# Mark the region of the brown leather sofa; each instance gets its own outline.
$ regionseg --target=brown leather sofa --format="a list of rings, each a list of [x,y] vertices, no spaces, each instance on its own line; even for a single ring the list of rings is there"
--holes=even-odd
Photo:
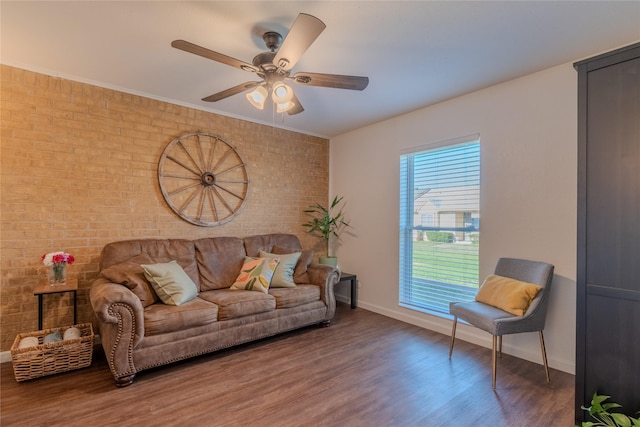
[[[313,253],[308,250],[303,251],[298,238],[289,234],[269,234],[243,238],[227,237],[206,238],[195,240],[169,239],[142,239],[110,243],[102,249],[100,264],[101,276],[92,283],[90,298],[95,315],[101,342],[111,371],[117,385],[124,386],[131,384],[137,372],[313,324],[328,325],[335,314],[334,285],[339,281],[339,273],[334,267],[311,263]],[[294,279],[296,286],[289,288],[270,288],[268,293],[230,289],[240,271],[246,256],[257,257],[261,251],[283,254],[297,252],[303,252],[295,267]],[[193,281],[198,289],[198,297],[180,305],[168,305],[159,300],[145,279],[141,265],[153,262],[168,262],[174,259]]]

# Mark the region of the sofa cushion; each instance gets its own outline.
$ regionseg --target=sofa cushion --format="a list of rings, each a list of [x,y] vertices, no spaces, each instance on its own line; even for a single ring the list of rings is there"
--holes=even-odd
[[[217,321],[218,315],[218,308],[216,304],[199,298],[195,298],[179,306],[160,304],[154,304],[144,309],[144,320],[145,336],[155,335],[172,332],[205,325]]]
[[[156,263],[167,262],[174,260],[180,265],[199,288],[198,266],[196,260],[194,242],[183,239],[138,239],[133,240],[110,243],[103,248],[101,257],[100,266],[101,270],[122,262],[141,254],[145,254],[151,258],[152,262]]]
[[[218,321],[227,320],[274,310],[276,306],[276,301],[274,296],[265,293],[239,290],[222,289],[203,292],[199,293],[199,298],[214,303],[218,306]]]
[[[291,248],[280,246],[273,246],[272,253],[277,255],[280,254],[288,254],[299,251],[301,255],[296,264],[294,272],[294,283],[299,284],[306,284],[310,283],[310,280],[307,271],[308,266],[310,265],[313,259],[314,254],[312,250],[296,250]]]
[[[240,273],[231,288],[235,290],[242,290],[257,291],[267,293],[276,268],[279,264],[279,260],[274,258],[258,258],[246,257]]]
[[[283,287],[288,288],[295,287],[294,276],[295,267],[298,260],[300,258],[301,252],[297,252],[288,254],[282,254],[278,255],[270,253],[264,251],[260,251],[259,256],[262,258],[277,258],[279,262],[275,270],[270,284],[270,288],[281,288]]]
[[[101,272],[104,277],[114,283],[118,283],[123,285],[130,289],[140,300],[144,308],[160,300],[157,295],[144,276],[144,271],[141,264],[147,264],[153,262],[147,254],[141,254],[120,263],[112,265]]]
[[[299,240],[296,235],[280,233],[276,233],[272,234],[258,235],[244,238],[244,244],[247,256],[254,257],[258,257],[260,251],[271,252],[274,246],[279,246],[294,249],[290,252],[296,252],[302,249]]]
[[[320,299],[320,288],[315,285],[299,285],[294,288],[277,288],[269,290],[269,294],[275,297],[276,301],[276,309],[294,307],[312,302],[319,301]]]
[[[232,237],[217,237],[200,239],[194,242],[196,258],[200,275],[200,291],[229,288],[234,282],[238,275],[246,257],[243,239]]]
[[[198,290],[195,284],[176,261],[171,261],[167,263],[147,264],[142,265],[146,279],[150,282],[159,297],[165,304],[174,305],[180,305],[191,300],[197,296]]]

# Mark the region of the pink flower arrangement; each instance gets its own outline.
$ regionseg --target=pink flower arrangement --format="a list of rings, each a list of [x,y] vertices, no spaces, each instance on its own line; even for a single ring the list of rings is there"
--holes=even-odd
[[[51,266],[66,263],[72,265],[75,260],[74,256],[68,253],[63,252],[59,251],[60,252],[53,252],[47,253],[42,256],[42,261],[45,266]]]

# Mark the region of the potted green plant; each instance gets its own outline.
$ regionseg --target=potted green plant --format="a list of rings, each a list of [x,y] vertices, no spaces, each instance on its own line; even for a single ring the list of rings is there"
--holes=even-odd
[[[337,206],[342,202],[343,197],[335,196],[328,208],[320,204],[316,204],[303,211],[313,218],[302,226],[309,228],[308,233],[318,233],[324,238],[327,243],[327,247],[329,247],[329,241],[332,235],[339,240],[339,233],[346,227],[351,227],[344,219],[343,211]],[[334,256],[321,256],[319,262],[337,267],[337,258]]]
[[[588,421],[582,422],[581,427],[594,427],[598,426],[611,427],[640,427],[640,418],[635,418],[616,412],[610,412],[609,410],[613,408],[619,408],[622,406],[614,402],[604,403],[611,396],[601,395],[594,393],[590,407],[581,406],[595,421]]]

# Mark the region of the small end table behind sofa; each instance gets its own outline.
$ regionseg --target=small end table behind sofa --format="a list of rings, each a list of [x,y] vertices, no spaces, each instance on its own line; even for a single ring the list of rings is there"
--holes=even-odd
[[[339,282],[350,281],[351,287],[350,292],[351,290],[351,295],[350,299],[351,309],[357,308],[357,276],[354,274],[343,272],[341,272]]]

